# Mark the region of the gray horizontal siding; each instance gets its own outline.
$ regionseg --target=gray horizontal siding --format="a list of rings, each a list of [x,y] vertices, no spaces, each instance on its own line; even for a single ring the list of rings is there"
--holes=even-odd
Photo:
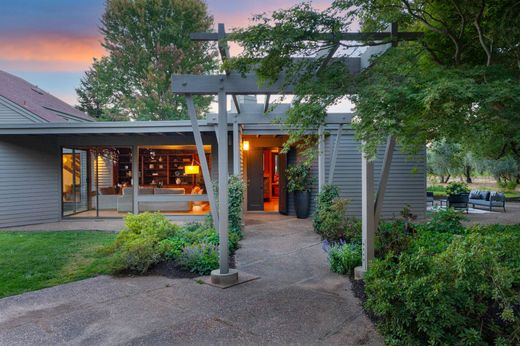
[[[0,124],[22,124],[39,123],[43,122],[40,118],[24,109],[18,105],[14,103],[2,96],[0,96]]]
[[[50,140],[35,139],[30,137],[19,137],[15,139],[0,139],[0,228],[38,223],[59,221],[61,217],[60,174],[60,153],[59,146]]]
[[[426,187],[425,150],[412,157],[402,152],[396,147],[390,171],[390,175],[385,196],[382,213],[382,217],[387,219],[399,216],[404,207],[409,205],[413,213],[422,219],[425,215],[426,209],[425,191]],[[346,127],[343,131],[339,146],[333,183],[339,187],[341,196],[350,201],[347,210],[349,216],[361,217],[361,158],[360,143],[354,139],[354,132],[350,127]],[[325,181],[328,181],[333,148],[336,138],[335,134],[325,138]],[[378,148],[377,158],[375,162],[375,182],[377,191],[385,149],[384,144]],[[311,173],[316,179],[312,189],[312,197],[311,210],[315,211],[315,202],[318,190],[317,185],[318,169],[316,160],[311,167]],[[295,214],[292,193],[289,197],[289,211],[291,215]],[[298,154],[294,152],[289,155],[289,164],[294,163],[297,159]]]

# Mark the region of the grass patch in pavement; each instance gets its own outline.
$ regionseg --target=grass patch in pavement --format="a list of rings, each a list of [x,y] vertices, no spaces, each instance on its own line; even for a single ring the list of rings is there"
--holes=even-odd
[[[50,231],[48,232],[0,232],[0,298],[88,278],[101,274],[107,274],[111,272],[110,257],[99,250],[112,243],[117,234],[98,231]]]

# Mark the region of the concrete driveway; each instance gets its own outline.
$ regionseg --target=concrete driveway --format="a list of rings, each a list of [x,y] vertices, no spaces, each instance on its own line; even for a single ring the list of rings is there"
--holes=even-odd
[[[151,345],[169,344],[194,345],[218,344],[237,345],[269,344],[332,345],[382,345],[383,341],[361,309],[359,302],[351,293],[348,279],[328,272],[326,261],[319,239],[312,231],[310,222],[273,214],[248,214],[244,240],[236,255],[236,263],[239,270],[260,276],[260,279],[223,290],[199,283],[191,279],[172,279],[156,276],[115,278],[103,276],[29,293],[0,300],[0,345],[57,344],[104,345],[108,344]]]

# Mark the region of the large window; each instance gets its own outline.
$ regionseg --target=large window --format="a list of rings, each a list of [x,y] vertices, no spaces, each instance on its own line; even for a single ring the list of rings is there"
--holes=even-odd
[[[148,211],[169,214],[207,214],[209,210],[206,188],[202,173],[201,165],[195,145],[165,145],[161,146],[139,146],[137,174],[134,178],[132,147],[87,147],[63,149],[62,175],[63,179],[63,215],[75,217],[121,217],[134,211],[134,201],[137,200],[138,212]],[[210,154],[210,146],[205,146],[207,162],[211,165]],[[134,183],[138,185],[136,198],[134,198]]]

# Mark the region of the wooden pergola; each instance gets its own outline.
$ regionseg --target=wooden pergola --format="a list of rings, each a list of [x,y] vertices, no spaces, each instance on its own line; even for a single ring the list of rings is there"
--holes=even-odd
[[[209,199],[213,220],[220,237],[219,256],[219,269],[211,273],[215,283],[230,283],[238,279],[238,272],[229,269],[228,256],[228,179],[222,179],[229,176],[228,167],[228,148],[227,144],[228,132],[227,95],[231,95],[239,117],[242,111],[236,95],[265,95],[264,113],[268,111],[270,96],[276,94],[294,94],[293,86],[284,83],[282,75],[275,83],[260,85],[254,72],[244,76],[236,72],[226,70],[224,75],[172,75],[172,92],[185,96],[204,178]],[[381,212],[395,146],[394,137],[388,137],[378,189],[376,194],[374,180],[374,163],[362,152],[362,237],[363,247],[362,266],[355,273],[360,276],[368,269],[369,261],[374,258],[374,246],[375,230]],[[371,57],[382,53],[392,46],[396,46],[399,41],[417,40],[423,33],[409,32],[399,32],[396,23],[392,23],[389,32],[347,32],[343,33],[314,35],[307,40],[329,42],[331,47],[322,62],[320,69],[335,59],[333,56],[342,41],[365,41],[378,42],[380,44],[368,47],[367,51],[359,57],[348,57],[340,58],[346,65],[350,74],[356,74],[369,67]],[[218,124],[216,130],[218,146],[218,204],[215,196],[205,155],[192,95],[218,95]],[[223,62],[230,57],[224,24],[218,24],[218,31],[209,33],[191,33],[191,39],[195,41],[218,41],[218,49]],[[318,149],[318,184],[320,191],[325,182],[325,161],[324,126],[318,129],[319,136]],[[236,176],[240,173],[239,158],[239,134],[238,121],[233,123],[233,157],[234,163],[233,172]],[[332,154],[328,183],[332,182],[340,138],[343,125],[346,120],[336,122],[339,126]],[[327,119],[327,123],[333,123],[334,119]],[[298,58],[302,59],[317,59],[315,58]]]

